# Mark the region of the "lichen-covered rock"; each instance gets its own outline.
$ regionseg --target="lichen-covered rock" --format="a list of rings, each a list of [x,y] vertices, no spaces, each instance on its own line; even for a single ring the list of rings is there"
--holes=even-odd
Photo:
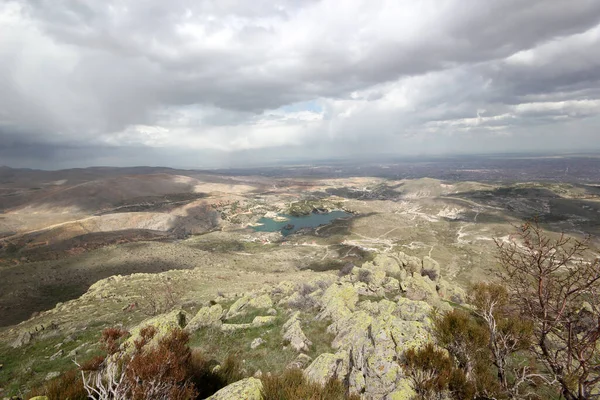
[[[402,266],[398,259],[397,259],[392,256],[384,254],[379,254],[372,260],[374,261],[364,263],[361,267],[374,271],[382,271],[390,275],[395,275],[401,272]]]
[[[285,367],[288,369],[302,369],[306,368],[312,360],[313,359],[309,356],[301,353],[291,362]]]
[[[465,302],[467,298],[466,292],[461,288],[442,279],[438,283],[439,288],[439,292],[440,296],[451,301],[455,303],[461,304]]]
[[[244,296],[236,301],[230,308],[227,314],[226,318],[229,319],[239,315],[243,315],[250,309],[269,309],[273,307],[273,303],[272,300],[268,294],[264,294],[259,296],[254,296],[250,295]]]
[[[419,274],[413,274],[401,282],[401,288],[405,293],[407,298],[414,300],[435,300],[439,297],[436,288],[436,284],[430,279]]]
[[[34,396],[36,397],[32,397],[28,400],[48,400],[50,399],[46,396]]]
[[[400,291],[400,282],[396,279],[391,277],[387,277],[382,285],[384,292],[386,292],[391,293],[389,292],[395,293]]]
[[[287,341],[296,351],[301,352],[309,352],[309,347],[313,344],[306,336],[302,330],[299,317],[300,313],[296,311],[290,318],[282,327],[283,337],[284,341]]]
[[[260,379],[255,378],[247,378],[231,384],[223,388],[207,399],[208,400],[263,400],[262,391],[262,383]]]
[[[373,271],[371,275],[371,279],[369,283],[370,286],[373,286],[379,288],[382,286],[386,278],[386,272],[382,270],[377,270],[379,271]]]
[[[424,301],[418,301],[410,300],[406,298],[400,297],[397,302],[397,309],[396,313],[402,320],[409,321],[415,321],[424,322],[428,321],[432,311],[433,307]]]
[[[355,309],[358,301],[359,300],[357,291],[352,284],[346,283],[335,283],[326,290],[321,299],[321,311],[318,316],[318,319],[330,318],[334,320],[350,316]]]
[[[410,256],[403,252],[399,252],[395,254],[395,255],[403,268],[410,274],[413,273],[419,273],[422,267],[422,261],[418,257]]]
[[[403,378],[396,386],[393,392],[386,395],[385,400],[411,400],[415,398],[416,392],[412,388],[408,380]]]
[[[255,349],[257,348],[261,345],[265,343],[265,341],[264,339],[259,337],[260,338],[256,338],[251,342],[250,347],[251,349]]]
[[[254,328],[260,327],[273,324],[277,318],[273,316],[256,316],[251,323],[233,324],[229,324],[225,323],[221,325],[221,331],[226,332],[231,332],[239,330]]]
[[[344,352],[339,352],[335,354],[325,353],[320,355],[308,366],[304,372],[304,374],[309,381],[323,385],[331,378],[341,379],[348,374],[348,353]]]
[[[16,340],[11,343],[11,347],[15,348],[19,348],[30,343],[32,339],[32,334],[28,331],[22,331],[18,336]]]
[[[338,354],[347,354],[347,374],[343,378],[349,382],[351,392],[360,394],[367,399],[384,399],[388,394],[398,390],[397,383],[404,379],[398,360],[406,349],[419,346],[431,339],[428,328],[430,321],[427,317],[431,307],[426,303],[402,299],[398,303],[385,299],[378,301],[365,300],[357,304],[354,312],[334,319],[327,330],[337,335],[332,342],[332,347],[338,350]],[[306,372],[313,377],[331,377],[334,367],[332,354],[316,360]]]
[[[283,281],[273,288],[271,292],[273,296],[283,296],[281,297],[289,296],[293,293],[294,293],[296,285],[292,282],[288,281]]]
[[[186,326],[185,330],[191,333],[203,327],[212,326],[220,326],[222,322],[221,319],[224,313],[223,307],[220,304],[216,304],[210,307],[204,307],[200,309],[197,313],[189,322]]]
[[[141,329],[147,326],[152,326],[156,329],[156,333],[152,341],[147,345],[152,345],[158,342],[162,338],[166,336],[174,329],[180,328],[182,329],[186,327],[188,316],[184,310],[175,310],[168,313],[159,315],[143,321],[131,329],[130,330],[130,336],[124,345],[129,348],[133,348],[133,343],[140,338],[140,333]]]

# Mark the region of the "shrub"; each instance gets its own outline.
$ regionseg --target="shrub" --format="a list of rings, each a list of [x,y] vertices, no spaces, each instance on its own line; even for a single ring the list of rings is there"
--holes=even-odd
[[[371,271],[370,271],[366,269],[360,269],[358,275],[358,279],[359,281],[367,284],[371,282],[372,276]]]
[[[145,292],[142,296],[142,304],[145,305],[144,310],[146,314],[152,316],[166,312],[174,308],[178,294],[170,281],[164,279],[155,290]]]
[[[75,369],[68,371],[60,376],[47,382],[41,387],[31,391],[26,398],[38,396],[47,396],[49,400],[84,400],[88,399],[88,394],[84,388],[80,373]]]
[[[188,400],[196,396],[195,388],[189,379],[189,369],[191,354],[188,344],[189,337],[187,333],[180,329],[174,329],[166,336],[162,338],[155,344],[150,345],[157,332],[155,327],[148,326],[141,329],[140,336],[133,344],[133,348],[119,349],[119,341],[126,336],[127,332],[114,328],[103,330],[101,341],[107,353],[106,359],[98,358],[81,367],[83,378],[83,386],[90,397],[101,399],[126,399],[140,400],[154,398],[159,398],[179,400]]]
[[[354,268],[354,264],[350,263],[346,263],[339,271],[338,273],[339,277],[342,277],[350,274]]]
[[[450,353],[456,360],[459,367],[463,369],[469,377],[483,351],[486,351],[488,343],[488,334],[485,328],[479,324],[465,311],[455,309],[442,315],[434,315],[433,320],[433,332],[438,343]]]
[[[188,345],[190,335],[182,329],[174,329],[165,336],[156,341],[157,329],[151,325],[141,328],[139,338],[123,347],[123,342],[129,336],[128,332],[118,328],[105,329],[102,333],[100,342],[107,355],[96,357],[81,364],[78,373],[83,375],[75,376],[78,387],[83,394],[82,399],[90,397],[103,400],[130,399],[134,400],[151,399],[164,399],[185,400],[208,397],[220,389],[245,377],[245,371],[234,354],[229,355],[221,365],[216,361],[207,358],[198,350],[191,350]],[[57,395],[62,400],[68,399],[63,395]],[[47,392],[40,390],[35,394],[43,394]]]
[[[228,356],[221,366],[217,361],[208,359],[197,349],[193,349],[191,355],[188,373],[191,381],[195,386],[198,393],[198,397],[203,399],[213,394],[222,388],[228,385],[244,378],[243,370],[237,358],[233,355]]]
[[[165,337],[160,339],[157,345],[146,349],[148,343],[156,336],[156,328],[149,326],[140,330],[140,338],[135,341],[135,356],[131,357],[126,367],[126,380],[131,384],[131,399],[140,400],[154,398],[167,398],[175,400],[188,400],[195,397],[196,393],[192,383],[188,379],[188,368],[191,356],[191,352],[188,346],[189,334],[181,329],[174,329]]]
[[[268,376],[264,376],[261,378],[263,385],[262,394],[264,400],[359,400],[361,396],[355,395],[349,395],[346,388],[339,380],[331,379],[324,385],[309,382],[304,376],[301,370],[297,369],[288,369],[281,374]]]
[[[427,276],[430,280],[434,282],[436,281],[438,277],[438,273],[436,270],[432,269],[422,269],[421,272],[421,276]]]
[[[473,398],[475,393],[475,389],[472,383],[468,381],[466,376],[462,370],[456,367],[446,351],[436,348],[432,343],[428,343],[422,349],[409,349],[404,354],[404,368],[411,381],[412,387],[416,391],[418,399],[428,400],[431,399],[443,399],[448,397],[459,400]]]
[[[102,331],[100,342],[102,348],[109,356],[118,352],[122,341],[121,340],[128,336],[129,332],[120,328],[107,328]]]

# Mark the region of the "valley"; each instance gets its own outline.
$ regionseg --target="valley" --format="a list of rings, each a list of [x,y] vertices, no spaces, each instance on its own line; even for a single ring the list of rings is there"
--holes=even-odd
[[[578,182],[470,180],[446,180],[424,177],[397,179],[381,176],[314,176],[310,175],[266,176],[256,169],[242,174],[172,170],[138,170],[34,172],[2,169],[0,192],[0,314],[1,348],[8,348],[28,334],[36,342],[120,324],[129,327],[152,315],[178,306],[191,314],[216,297],[230,298],[286,281],[305,281],[334,278],[348,264],[359,267],[380,257],[434,260],[442,277],[453,287],[466,288],[470,283],[494,279],[496,267],[494,239],[506,240],[518,223],[535,216],[550,234],[565,232],[579,239],[591,234],[593,246],[599,249],[600,219],[600,188],[587,177]],[[28,382],[40,382],[48,371],[62,368],[69,363],[46,360],[39,371],[32,367],[35,357],[14,367],[27,377],[10,383],[10,391]],[[0,371],[0,386],[9,391],[8,376],[15,377],[5,368]],[[173,304],[159,305],[167,294]]]

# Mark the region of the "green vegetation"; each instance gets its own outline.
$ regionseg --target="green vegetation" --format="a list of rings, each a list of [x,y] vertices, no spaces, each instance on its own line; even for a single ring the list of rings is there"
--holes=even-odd
[[[265,244],[256,242],[225,240],[204,240],[200,239],[198,240],[189,241],[189,245],[194,248],[201,250],[224,253],[229,252],[240,252],[255,253],[267,251],[274,249],[277,245],[273,244]]]
[[[173,329],[165,336],[160,337],[158,341],[153,340],[159,333],[152,325],[141,328],[139,336],[133,343],[128,342],[129,332],[115,328],[110,328],[103,331],[99,341],[103,354],[80,364],[78,369],[72,369],[60,376],[38,386],[27,394],[31,396],[48,396],[49,400],[82,400],[88,398],[88,393],[97,391],[108,394],[109,398],[124,398],[140,400],[159,398],[166,398],[178,400],[204,399],[224,387],[241,380],[250,375],[249,369],[250,365],[236,353],[228,354],[221,364],[213,358],[206,357],[206,353],[198,348],[189,348],[189,334],[180,329]],[[265,400],[274,399],[312,399],[317,400],[334,399],[349,399],[354,400],[359,397],[347,395],[347,391],[341,382],[331,379],[323,386],[308,382],[299,370],[278,366],[277,370],[286,372],[263,375],[263,393]],[[320,347],[317,351],[326,351]]]
[[[75,333],[67,337],[49,334],[34,341],[28,345],[20,348],[13,348],[6,344],[0,344],[0,363],[4,365],[0,372],[0,385],[9,393],[23,393],[27,388],[40,385],[49,373],[61,373],[74,368],[73,358],[84,359],[100,354],[100,349],[95,345],[101,335],[97,327],[103,326],[104,322],[97,322],[86,329]],[[75,357],[65,357],[77,348],[81,349]],[[53,358],[57,353],[63,355]]]
[[[586,243],[561,236],[554,240],[545,235],[537,222],[523,224],[510,242],[496,242],[502,270],[502,285],[493,283],[480,283],[471,288],[469,302],[473,307],[470,312],[459,309],[433,315],[433,333],[440,350],[430,343],[418,350],[411,349],[404,353],[405,365],[419,399],[463,398],[526,399],[559,397],[569,400],[585,400],[597,397],[600,380],[600,312],[597,300],[600,293],[600,260],[585,261]]]
[[[238,359],[243,360],[244,367],[248,374],[252,376],[256,371],[276,373],[283,370],[297,357],[298,353],[284,342],[281,335],[281,330],[286,320],[285,316],[277,315],[274,324],[267,327],[262,327],[242,329],[231,332],[222,332],[218,327],[210,327],[202,328],[192,335],[190,345],[197,348],[205,354],[210,354],[217,359],[224,359],[231,354],[235,354]],[[334,336],[326,332],[329,322],[312,320],[310,324],[303,326],[304,333],[313,344],[307,354],[313,358],[323,353],[332,351],[330,344]],[[230,323],[250,323],[255,316],[264,315],[264,311],[253,311],[243,316],[232,318],[226,322]],[[249,343],[258,338],[264,340],[263,344],[254,349],[250,348]],[[305,313],[305,320],[314,319],[314,314]]]

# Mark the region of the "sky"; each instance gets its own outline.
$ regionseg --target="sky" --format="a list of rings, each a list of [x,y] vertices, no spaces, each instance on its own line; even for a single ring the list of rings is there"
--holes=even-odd
[[[53,169],[97,165],[158,165],[189,168],[237,166],[286,161],[337,158],[515,152],[600,151],[600,0],[225,0],[1,0],[0,5],[0,165]]]

